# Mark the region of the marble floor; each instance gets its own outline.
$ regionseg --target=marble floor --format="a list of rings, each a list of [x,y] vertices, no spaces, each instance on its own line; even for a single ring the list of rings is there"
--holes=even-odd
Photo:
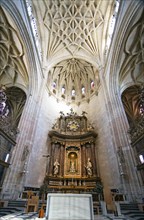
[[[5,215],[7,216],[0,217],[0,220],[30,220],[28,219],[34,220],[38,220],[43,219],[41,220],[46,220],[46,218],[38,218],[38,214],[36,213],[27,213],[29,214],[23,213],[14,213],[16,214]],[[94,220],[107,220],[109,219],[101,215],[95,215],[94,218]]]

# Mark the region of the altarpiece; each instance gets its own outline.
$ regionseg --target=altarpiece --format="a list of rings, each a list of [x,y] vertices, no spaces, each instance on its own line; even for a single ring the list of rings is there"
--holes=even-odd
[[[89,191],[95,191],[97,184],[101,185],[100,177],[98,175],[97,156],[96,145],[96,141],[97,135],[94,130],[93,126],[89,123],[86,116],[87,112],[82,112],[82,114],[78,115],[71,108],[70,112],[66,115],[62,112],[60,112],[60,116],[57,120],[49,134],[50,141],[49,150],[50,155],[48,159],[49,160],[45,178],[44,182],[47,184],[49,191],[56,192],[62,192],[69,193],[74,192],[79,193]]]

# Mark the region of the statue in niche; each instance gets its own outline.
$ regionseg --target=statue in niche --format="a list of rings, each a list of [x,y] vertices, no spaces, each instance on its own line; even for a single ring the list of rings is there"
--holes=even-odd
[[[88,158],[87,163],[87,165],[85,166],[87,173],[87,174],[89,177],[92,176],[92,164],[90,158]]]
[[[77,161],[78,157],[76,152],[70,152],[68,155],[69,165],[68,172],[72,173],[76,173],[77,171]]]
[[[70,161],[70,172],[74,173],[76,171],[75,168],[75,162],[74,161]]]
[[[124,168],[125,160],[122,148],[122,146],[119,146],[117,151],[118,159],[119,163],[120,175],[124,175],[125,173]]]
[[[21,160],[24,161],[26,160],[29,154],[29,147],[26,145],[23,152]]]
[[[56,159],[54,163],[54,176],[57,176],[59,171],[59,167],[60,165],[58,161],[58,159]]]
[[[124,154],[123,153],[122,146],[119,146],[117,152],[118,158],[120,163],[125,163]]]

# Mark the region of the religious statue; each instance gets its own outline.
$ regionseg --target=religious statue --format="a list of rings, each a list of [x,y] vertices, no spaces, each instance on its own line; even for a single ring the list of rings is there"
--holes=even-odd
[[[56,177],[59,171],[59,167],[60,165],[57,159],[56,160],[54,163],[54,174]]]
[[[85,116],[87,113],[88,112],[82,111],[82,116]]]
[[[29,154],[29,147],[26,145],[24,148],[21,160],[24,161],[26,160]]]
[[[73,111],[72,107],[70,110],[70,113],[67,113],[67,115],[73,117],[77,116],[77,113]]]
[[[60,113],[60,117],[64,117],[65,116],[63,112],[63,111],[58,112]]]
[[[125,160],[122,148],[122,146],[119,146],[117,152],[118,158],[120,163],[125,163]]]
[[[119,146],[117,152],[119,165],[120,175],[124,175],[125,173],[125,165],[124,167],[125,163],[125,160],[122,148],[122,146]]]
[[[87,171],[88,176],[92,176],[92,164],[90,160],[90,158],[88,158],[87,163],[87,165],[85,167]]]
[[[89,123],[87,127],[88,132],[89,131],[94,130],[94,127]]]
[[[70,161],[70,172],[75,172],[75,162],[74,161]]]

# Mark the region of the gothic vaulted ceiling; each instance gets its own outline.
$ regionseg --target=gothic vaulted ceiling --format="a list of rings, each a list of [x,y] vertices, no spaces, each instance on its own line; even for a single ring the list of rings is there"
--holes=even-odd
[[[104,66],[108,45],[107,46],[109,25],[115,8],[115,0],[105,1],[107,0],[42,0],[38,1],[32,0],[33,12],[37,23],[41,49],[43,66],[46,70],[46,74],[48,74],[48,81],[47,85],[50,93],[54,95],[57,99],[62,99],[69,103],[74,102],[79,103],[83,100],[89,100],[92,95],[97,93],[100,82],[99,77],[99,67]]]
[[[16,28],[11,17],[9,15],[4,8],[0,7],[0,58],[0,80],[2,84],[11,85],[17,84],[18,85],[24,85],[26,88],[28,84],[28,76],[25,59],[25,52],[23,44],[21,38],[19,34],[16,30]]]

